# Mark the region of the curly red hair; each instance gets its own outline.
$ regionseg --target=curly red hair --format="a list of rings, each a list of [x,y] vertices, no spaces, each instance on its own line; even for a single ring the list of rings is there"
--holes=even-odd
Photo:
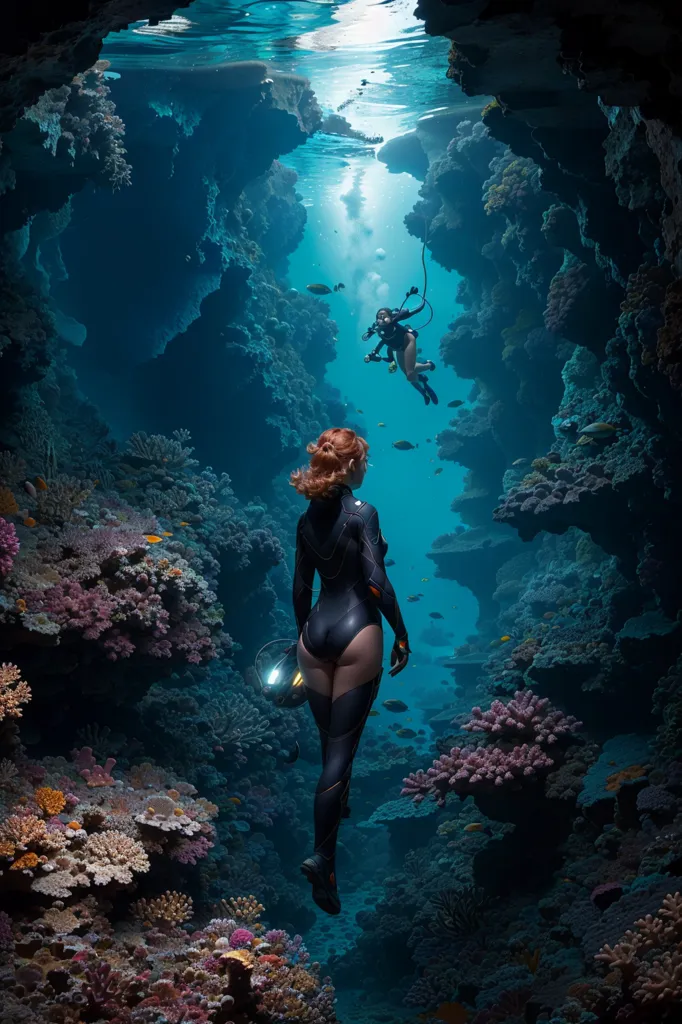
[[[316,442],[308,443],[307,450],[311,457],[310,466],[300,468],[291,473],[290,483],[298,493],[304,495],[307,499],[331,497],[345,478],[351,460],[358,462],[366,458],[369,448],[368,443],[354,431],[348,428],[330,428],[322,433]]]

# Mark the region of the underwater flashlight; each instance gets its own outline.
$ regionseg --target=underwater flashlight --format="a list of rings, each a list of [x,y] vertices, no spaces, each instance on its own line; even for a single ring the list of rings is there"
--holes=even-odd
[[[261,694],[279,708],[298,708],[307,701],[307,694],[297,660],[297,641],[293,639],[277,639],[266,644],[259,650],[254,661],[254,667],[261,686]]]

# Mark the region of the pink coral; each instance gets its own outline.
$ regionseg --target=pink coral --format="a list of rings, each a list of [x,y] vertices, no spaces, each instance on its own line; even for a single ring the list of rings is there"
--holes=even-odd
[[[0,517],[0,575],[5,575],[10,572],[14,559],[19,552],[20,546],[14,525],[8,522],[4,518]]]
[[[197,861],[207,856],[214,844],[205,836],[200,836],[194,839],[182,838],[178,842],[172,849],[170,853],[170,858],[176,860],[182,864],[187,864],[196,865]]]
[[[98,788],[111,786],[115,785],[115,781],[111,774],[116,762],[115,758],[109,757],[103,766],[95,764],[89,768],[83,768],[79,773],[86,781],[88,788]]]
[[[488,711],[483,712],[480,707],[473,707],[471,720],[462,727],[466,730],[473,732],[485,732],[497,738],[523,738],[539,744],[553,745],[560,736],[570,735],[582,726],[573,716],[566,716],[559,710],[551,707],[548,698],[540,698],[529,690],[517,692],[512,700],[505,704],[499,700],[495,700]]]
[[[56,585],[45,591],[28,594],[26,598],[31,612],[48,613],[63,629],[80,632],[86,640],[97,640],[112,624],[111,618],[116,609],[117,602],[108,592],[104,586],[98,586],[87,591],[77,580]]]
[[[447,754],[434,761],[431,769],[411,774],[403,780],[405,785],[400,795],[411,796],[418,803],[431,794],[441,806],[450,791],[463,795],[476,792],[477,787],[484,789],[503,786],[519,779],[535,776],[541,769],[552,767],[554,763],[539,746],[523,744],[507,752],[495,747],[455,747]]]
[[[247,929],[243,928],[237,928],[230,937],[229,944],[232,949],[240,949],[250,947],[255,935]]]

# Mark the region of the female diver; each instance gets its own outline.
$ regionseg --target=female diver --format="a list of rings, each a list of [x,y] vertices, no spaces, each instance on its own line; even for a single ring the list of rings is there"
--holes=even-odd
[[[428,382],[425,371],[436,369],[432,360],[422,363],[417,362],[416,332],[400,322],[421,312],[426,304],[425,298],[419,307],[413,310],[405,309],[392,310],[386,307],[379,309],[374,323],[363,335],[364,341],[376,333],[381,338],[376,347],[365,358],[366,362],[383,361],[380,352],[383,345],[387,346],[389,363],[393,361],[394,356],[409,382],[419,391],[427,405],[431,402],[438,405],[438,398]],[[407,295],[415,294],[417,290],[413,288]]]
[[[396,635],[391,655],[391,676],[405,669],[409,654],[408,637],[398,604],[384,567],[387,545],[381,533],[377,510],[368,503],[355,499],[352,492],[363,483],[367,466],[368,443],[349,428],[333,428],[323,432],[316,443],[309,444],[310,466],[291,473],[291,485],[311,502],[298,522],[293,600],[298,632],[298,663],[321,740],[323,768],[316,791],[314,809],[315,839],[314,854],[303,862],[301,869],[312,885],[313,900],[329,914],[339,914],[341,907],[336,884],[335,855],[338,829],[347,804],[353,760],[366,719],[378,690],[382,671],[383,641],[381,612]],[[311,612],[313,579],[316,569],[320,580],[320,594]]]

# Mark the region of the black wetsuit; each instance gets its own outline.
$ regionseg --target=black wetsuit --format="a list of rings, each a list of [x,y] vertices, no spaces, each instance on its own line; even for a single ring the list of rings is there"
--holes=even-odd
[[[293,598],[299,636],[308,652],[322,661],[334,664],[361,630],[369,625],[380,625],[382,612],[395,633],[396,643],[408,650],[406,630],[394,591],[385,571],[384,560],[388,546],[381,533],[377,511],[372,505],[354,498],[349,488],[343,486],[334,497],[312,501],[298,523]],[[321,738],[323,769],[315,795],[315,856],[304,864],[304,871],[313,883],[313,897],[329,913],[338,913],[334,867],[337,832],[347,801],[353,759],[381,677],[380,673],[376,678],[358,681],[359,685],[335,700],[307,687],[309,701]],[[320,595],[312,611],[312,588],[316,569],[321,583]]]
[[[307,650],[320,660],[335,662],[362,628],[371,624],[379,625],[383,614],[399,640],[406,639],[406,632],[394,591],[386,574],[384,560],[388,547],[381,533],[377,510],[368,503],[355,499],[349,488],[343,488],[337,497],[311,501],[308,509],[299,521],[297,533],[296,567],[294,581],[294,609],[299,633]],[[320,578],[321,593],[311,612],[313,578],[316,569]]]
[[[424,302],[414,310],[405,309],[393,314],[390,325],[374,326],[368,331],[366,337],[376,333],[380,340],[373,351],[375,357],[382,358],[389,362],[394,362],[394,351],[404,351],[407,344],[407,335],[411,334],[416,338],[419,333],[408,325],[404,325],[400,321],[419,313],[424,307],[425,303]],[[412,385],[422,396],[428,405],[430,401],[438,405],[438,398],[429,383],[426,375],[421,373],[416,381],[411,381]],[[379,357],[380,350],[386,344],[388,357]]]

